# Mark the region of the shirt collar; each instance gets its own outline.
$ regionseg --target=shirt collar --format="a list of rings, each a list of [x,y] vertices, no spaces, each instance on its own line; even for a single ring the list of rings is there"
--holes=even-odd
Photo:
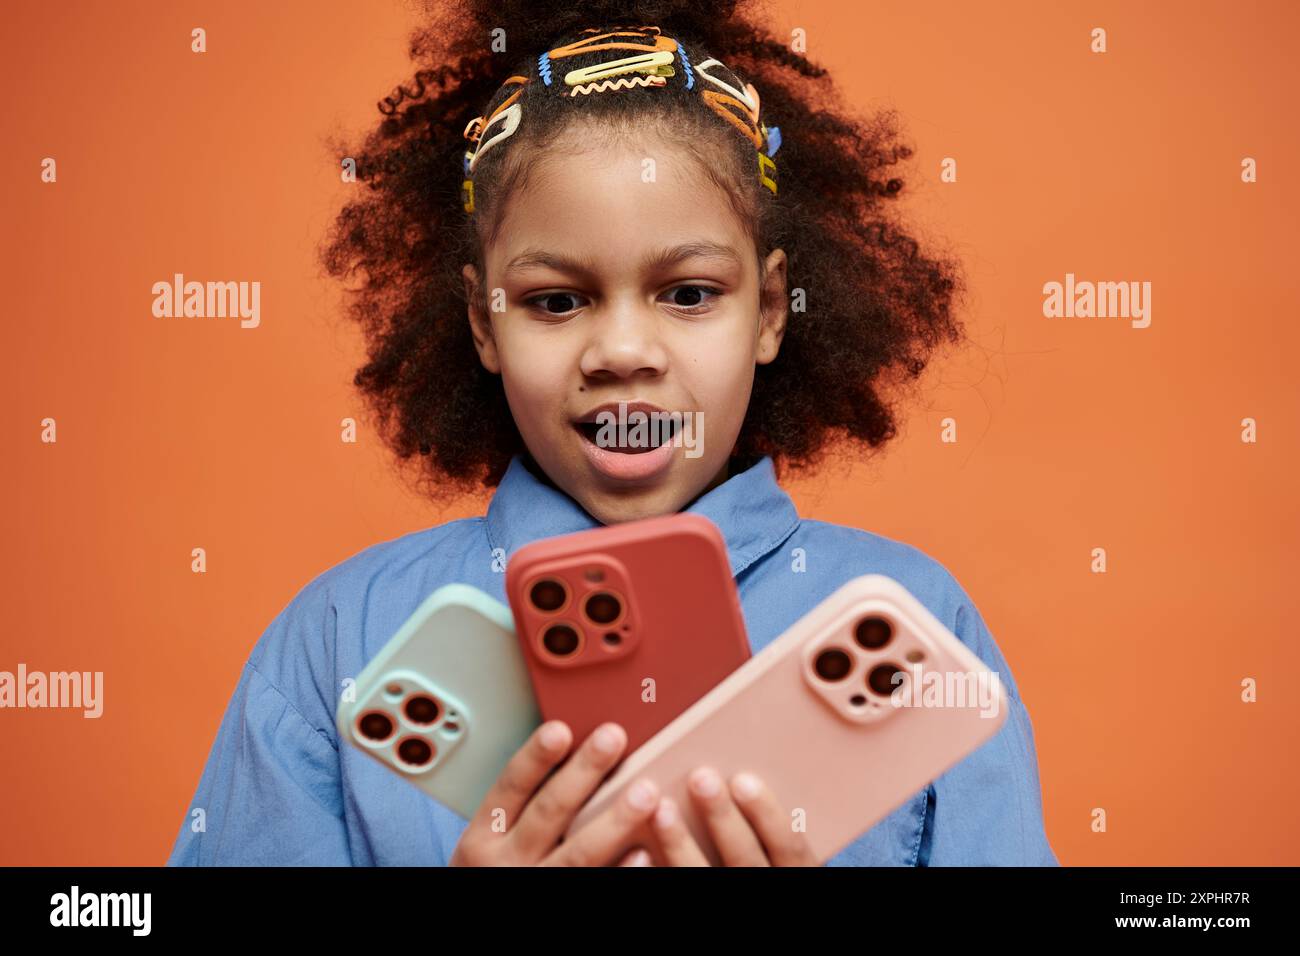
[[[766,456],[701,496],[684,510],[705,516],[717,526],[725,539],[733,575],[738,575],[746,567],[781,544],[798,527],[799,519],[794,503],[776,481],[772,458]],[[561,490],[535,476],[518,453],[512,459],[489,504],[486,517],[487,538],[492,549],[502,548],[507,559],[520,547],[535,540],[597,527],[601,524]]]

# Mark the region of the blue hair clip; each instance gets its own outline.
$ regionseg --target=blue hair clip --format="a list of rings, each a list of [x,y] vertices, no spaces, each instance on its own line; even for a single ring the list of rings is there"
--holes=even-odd
[[[687,56],[685,48],[677,41],[673,41],[677,43],[677,52],[681,61],[686,77],[686,89],[691,90],[694,86],[694,73]]]
[[[767,136],[768,146],[767,155],[770,157],[774,156],[781,144],[781,135],[779,127],[775,126],[771,126],[767,128]]]

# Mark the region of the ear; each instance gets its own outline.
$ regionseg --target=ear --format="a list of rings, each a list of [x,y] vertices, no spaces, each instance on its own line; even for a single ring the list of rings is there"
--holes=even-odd
[[[465,264],[462,269],[462,274],[468,306],[468,316],[475,347],[484,368],[492,374],[500,374],[500,364],[490,320],[481,292],[481,284],[476,267],[471,264]]]
[[[787,260],[783,249],[774,249],[764,263],[764,273],[760,280],[760,324],[755,356],[757,364],[768,364],[776,358],[785,331],[788,314],[788,298],[786,290],[787,276]]]

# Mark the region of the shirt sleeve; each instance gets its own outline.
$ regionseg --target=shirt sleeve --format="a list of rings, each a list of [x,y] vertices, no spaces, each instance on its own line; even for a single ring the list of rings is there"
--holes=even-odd
[[[170,866],[221,865],[349,865],[351,860],[344,816],[338,747],[326,733],[317,729],[257,666],[256,655],[246,664],[227,708],[192,802],[166,864]],[[263,638],[263,646],[283,628],[287,615],[282,615]]]
[[[928,786],[924,822],[916,864],[931,866],[1059,866],[1045,833],[1035,742],[1028,709],[1020,698],[1006,662],[974,605],[967,600],[957,611],[954,633],[998,674],[1007,692],[1009,712],[1006,721],[998,733]]]

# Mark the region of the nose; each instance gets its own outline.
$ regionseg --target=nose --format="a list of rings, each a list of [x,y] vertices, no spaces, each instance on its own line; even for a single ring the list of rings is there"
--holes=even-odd
[[[629,303],[612,303],[589,322],[589,338],[582,353],[580,364],[583,375],[595,379],[619,379],[639,376],[654,377],[664,374],[667,369],[667,351],[662,341],[660,317],[653,311],[653,307]]]

